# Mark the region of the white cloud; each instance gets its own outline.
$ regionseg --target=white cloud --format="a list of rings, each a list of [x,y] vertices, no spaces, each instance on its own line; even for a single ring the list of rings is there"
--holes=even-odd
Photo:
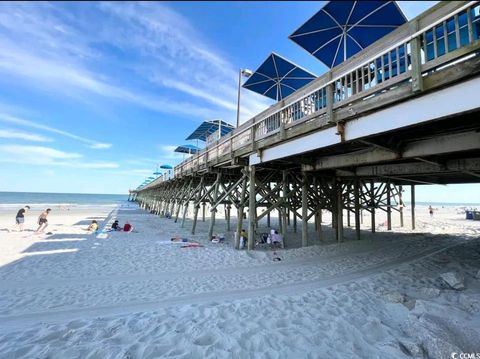
[[[131,170],[126,170],[118,171],[120,170],[114,171],[109,171],[108,173],[115,176],[127,176],[136,177],[140,180],[146,177],[154,175],[153,174],[153,170],[149,169],[135,169]]]
[[[10,145],[0,145],[0,162],[8,163],[23,164],[42,166],[46,166],[65,167],[79,169],[112,169],[120,167],[117,163],[100,161],[80,161],[83,156],[77,153],[67,152],[48,147],[40,146]]]
[[[34,4],[8,3],[0,15],[0,26],[5,36],[0,31],[0,70],[6,79],[26,78],[25,85],[41,90],[74,97],[82,101],[87,101],[87,94],[118,100],[159,112],[184,115],[195,120],[222,117],[231,122],[235,122],[238,70],[193,27],[186,18],[162,3],[113,3],[105,2],[83,6],[82,11],[47,3]],[[241,118],[245,120],[265,109],[272,101],[244,90],[242,95]],[[128,55],[119,60],[96,44],[106,44]],[[133,68],[136,81],[131,81],[128,75]],[[102,21],[92,22],[92,16],[100,16]],[[108,68],[113,69],[115,75],[107,76]],[[125,76],[116,76],[119,69]],[[129,63],[132,52],[136,58]],[[99,8],[104,14],[98,14]]]
[[[211,94],[203,89],[200,89],[189,84],[181,81],[167,79],[157,78],[156,81],[167,87],[178,90],[183,92],[206,100],[214,104],[229,110],[236,110],[236,104],[225,100],[221,98]]]
[[[89,147],[93,149],[107,149],[111,148],[112,145],[107,143],[96,143],[89,146]]]
[[[83,156],[76,153],[70,153],[62,151],[47,147],[39,146],[10,145],[0,145],[0,152],[2,152],[13,156],[17,156],[25,158],[37,158],[41,162],[42,158],[49,159],[70,159],[79,158]]]
[[[129,89],[113,85],[105,81],[100,80],[101,76],[90,72],[77,65],[54,60],[33,55],[31,51],[18,50],[16,45],[4,40],[0,42],[0,71],[4,71],[8,76],[15,75],[29,79],[31,85],[39,87],[43,89],[47,86],[52,87],[63,94],[77,96],[76,90],[86,91],[92,94],[128,102],[155,111],[167,113],[190,115],[194,113],[204,117],[209,117],[216,113],[207,108],[186,102],[163,97],[152,96],[137,89]]]
[[[94,162],[72,163],[74,164],[69,165],[66,166],[70,167],[80,168],[87,169],[113,169],[121,167],[116,163],[113,162],[97,161]],[[64,165],[66,164],[61,164]]]
[[[129,172],[136,174],[149,175],[153,174],[151,169],[134,169],[129,171]]]
[[[35,142],[50,142],[53,140],[49,138],[38,134],[29,133],[15,130],[11,129],[0,129],[0,138],[13,139],[17,139]]]
[[[17,125],[43,130],[49,132],[58,134],[84,143],[88,144],[90,148],[101,149],[110,148],[112,144],[101,143],[94,141],[94,140],[79,136],[66,131],[65,131],[35,122],[3,113],[0,113],[0,122],[5,122]]]
[[[164,4],[156,3],[130,3],[119,6],[113,3],[101,3],[100,8],[107,13],[116,17],[124,24],[128,24],[128,31],[107,31],[102,35],[110,41],[123,49],[127,49],[143,55],[142,67],[135,66],[139,75],[158,85],[176,90],[199,100],[205,100],[218,107],[215,117],[222,116],[230,122],[235,122],[237,103],[238,77],[238,69],[227,60],[194,29],[188,20]],[[260,112],[274,102],[261,96],[247,91],[242,91],[241,119],[247,120]]]
[[[142,157],[134,159],[126,159],[124,162],[127,164],[129,164],[137,166],[154,166],[158,164],[160,160],[159,159],[147,158],[142,156]]]

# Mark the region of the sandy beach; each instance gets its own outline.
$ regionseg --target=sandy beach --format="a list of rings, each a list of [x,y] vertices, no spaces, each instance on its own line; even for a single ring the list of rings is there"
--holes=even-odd
[[[34,207],[27,215],[25,232],[12,232],[15,210],[2,209],[0,215],[0,358],[309,358],[447,358],[454,352],[480,352],[478,341],[480,330],[480,221],[466,221],[462,208],[456,207],[438,208],[431,219],[426,207],[417,206],[417,229],[411,232],[408,208],[405,213],[405,227],[399,228],[398,215],[394,214],[393,231],[387,231],[380,212],[375,235],[369,232],[369,217],[365,214],[361,241],[354,240],[354,230],[345,229],[345,242],[334,243],[328,215],[324,216],[324,240],[319,242],[310,223],[310,247],[300,248],[300,228],[297,234],[290,227],[285,249],[274,252],[266,246],[258,246],[256,251],[234,251],[233,232],[226,232],[223,218],[216,221],[215,233],[225,233],[227,243],[217,244],[207,241],[208,220],[199,222],[196,236],[190,235],[191,221],[187,220],[185,225],[147,213],[132,203],[115,206],[52,207],[47,234],[34,234],[35,222],[41,208]],[[114,219],[131,222],[135,228],[133,233],[113,232],[90,234],[84,231],[93,218],[99,221],[100,229],[108,228]],[[463,277],[464,290],[453,290],[439,275],[451,271]],[[204,247],[182,248],[183,243],[172,243],[169,239],[177,236],[201,243]],[[266,231],[265,223],[261,223],[259,233]]]

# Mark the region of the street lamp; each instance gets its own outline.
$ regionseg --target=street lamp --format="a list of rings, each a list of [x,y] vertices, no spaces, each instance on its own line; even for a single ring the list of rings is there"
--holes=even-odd
[[[247,78],[251,76],[253,73],[254,72],[248,69],[240,69],[239,72],[238,88],[237,107],[237,116],[236,125],[237,129],[239,127],[240,117],[240,103],[241,85],[241,80],[242,76]]]

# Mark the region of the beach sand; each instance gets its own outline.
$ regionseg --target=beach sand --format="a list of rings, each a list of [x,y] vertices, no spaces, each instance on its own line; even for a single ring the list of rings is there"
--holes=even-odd
[[[301,231],[288,233],[285,250],[273,251],[264,245],[253,251],[233,251],[233,232],[226,232],[224,218],[217,219],[214,233],[225,233],[227,243],[215,244],[207,241],[208,222],[199,221],[196,235],[190,235],[191,219],[185,225],[147,213],[132,203],[114,207],[103,206],[54,208],[49,218],[51,235],[32,233],[40,207],[27,214],[25,232],[12,232],[15,211],[0,210],[0,358],[387,358],[449,358],[452,352],[480,352],[480,238],[480,222],[466,221],[462,209],[454,207],[438,208],[431,219],[426,207],[417,207],[417,230],[411,231],[409,210],[405,210],[405,228],[399,228],[398,213],[394,214],[393,231],[386,231],[386,214],[378,212],[376,234],[369,233],[370,217],[364,214],[362,240],[356,242],[354,230],[345,228],[345,242],[335,244],[328,215],[324,215],[324,241],[317,240],[311,223],[309,229],[310,247],[300,248]],[[92,219],[98,219],[101,228],[108,227],[115,218],[122,222],[129,221],[136,227],[133,233],[113,232],[96,235],[84,231]],[[460,291],[450,288],[439,276],[446,272],[454,272],[464,277],[465,289]],[[199,248],[182,248],[182,243],[170,243],[175,235],[203,244]],[[259,233],[269,231],[262,221]]]

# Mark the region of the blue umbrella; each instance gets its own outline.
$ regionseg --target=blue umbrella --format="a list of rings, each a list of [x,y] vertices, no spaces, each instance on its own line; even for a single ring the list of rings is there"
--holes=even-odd
[[[272,53],[249,78],[242,87],[269,97],[277,101],[279,101],[315,79],[315,75],[303,69],[275,53]]]
[[[162,165],[158,168],[165,169],[173,169],[173,168],[172,166],[167,164],[164,164]]]
[[[293,41],[316,57],[326,65],[331,68],[336,66],[392,31],[407,21],[407,20],[395,1],[330,1],[289,37]]]
[[[205,121],[191,134],[185,140],[196,140],[207,141],[207,138],[211,136],[212,134],[220,132],[220,137],[225,135],[232,131],[234,128],[232,125],[222,120],[213,120],[209,121]]]
[[[186,145],[181,145],[177,147],[174,151],[174,152],[190,154],[195,154],[199,152],[200,150],[200,148],[196,146],[189,144],[184,144]],[[170,168],[171,170],[171,167]]]

